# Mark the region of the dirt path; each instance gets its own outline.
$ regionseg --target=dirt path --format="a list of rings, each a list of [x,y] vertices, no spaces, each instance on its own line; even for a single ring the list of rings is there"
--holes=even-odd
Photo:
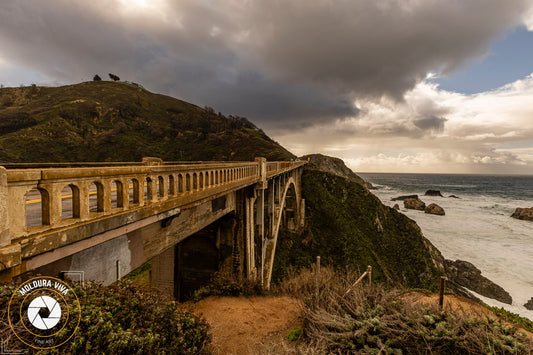
[[[215,355],[230,354],[240,355],[257,354],[263,352],[266,348],[264,344],[284,342],[288,342],[286,337],[289,331],[302,325],[298,303],[296,299],[288,297],[260,296],[252,297],[209,297],[196,303],[185,303],[182,307],[204,317],[211,326],[212,342],[211,349]]]

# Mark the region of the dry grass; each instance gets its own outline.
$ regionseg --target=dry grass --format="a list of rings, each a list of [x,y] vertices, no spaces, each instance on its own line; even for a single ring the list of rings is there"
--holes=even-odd
[[[354,272],[341,273],[323,267],[318,283],[312,270],[300,271],[281,285],[280,289],[303,300],[304,331],[301,344],[292,349],[272,349],[275,353],[358,354],[526,354],[533,352],[533,342],[515,327],[494,316],[481,313],[470,314],[464,310],[450,309],[439,310],[437,303],[412,302],[403,290],[385,288],[379,285],[370,287],[365,280],[345,295],[347,289],[359,276]]]

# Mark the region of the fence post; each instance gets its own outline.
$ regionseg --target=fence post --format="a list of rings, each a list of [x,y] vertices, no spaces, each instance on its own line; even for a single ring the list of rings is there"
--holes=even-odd
[[[369,265],[367,268],[368,278],[369,282],[369,286],[372,287],[372,266]]]
[[[439,303],[439,307],[442,311],[443,306],[444,296],[444,290],[446,277],[442,276],[441,275],[440,282],[440,286]]]

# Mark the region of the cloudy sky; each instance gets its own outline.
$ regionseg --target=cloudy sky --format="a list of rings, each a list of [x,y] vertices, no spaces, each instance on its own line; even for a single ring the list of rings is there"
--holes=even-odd
[[[533,173],[533,0],[285,0],[100,0],[82,1],[60,0],[0,1],[0,84],[11,87],[23,84],[63,85],[89,80],[97,73],[104,78],[110,71],[123,79],[142,83],[148,90],[169,95],[228,114],[247,117],[296,154],[319,152],[343,158],[356,172]]]

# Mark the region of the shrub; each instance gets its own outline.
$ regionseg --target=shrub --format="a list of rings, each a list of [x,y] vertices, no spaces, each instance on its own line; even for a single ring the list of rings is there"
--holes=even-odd
[[[319,280],[317,288],[313,272],[306,270],[290,280],[284,282],[281,286],[285,291],[297,295],[303,299],[304,329],[305,352],[355,354],[376,354],[380,353],[397,354],[407,353],[420,354],[426,353],[443,354],[526,354],[533,352],[533,341],[522,332],[498,318],[469,318],[453,312],[441,311],[437,305],[430,307],[403,302],[403,291],[396,289],[387,289],[379,285],[370,287],[362,282],[346,294],[346,291],[355,279],[352,273],[340,273],[324,268],[324,280]]]
[[[246,279],[239,281],[234,280],[232,277],[226,274],[217,272],[211,279],[209,284],[194,292],[194,300],[198,301],[209,296],[243,296],[262,295],[265,293],[259,281],[254,281]]]
[[[82,314],[78,329],[72,339],[57,349],[49,350],[50,353],[72,354],[85,353],[142,354],[199,354],[205,351],[206,346],[210,341],[207,323],[194,315],[177,309],[175,303],[156,291],[134,285],[131,281],[121,281],[106,287],[93,283],[87,283],[85,288],[75,286],[75,291],[80,301]],[[0,338],[5,339],[9,337],[9,348],[28,348],[17,341],[7,323],[2,321],[8,317],[3,313],[0,331]],[[0,287],[0,308],[6,312],[8,303],[14,288],[8,285]]]

